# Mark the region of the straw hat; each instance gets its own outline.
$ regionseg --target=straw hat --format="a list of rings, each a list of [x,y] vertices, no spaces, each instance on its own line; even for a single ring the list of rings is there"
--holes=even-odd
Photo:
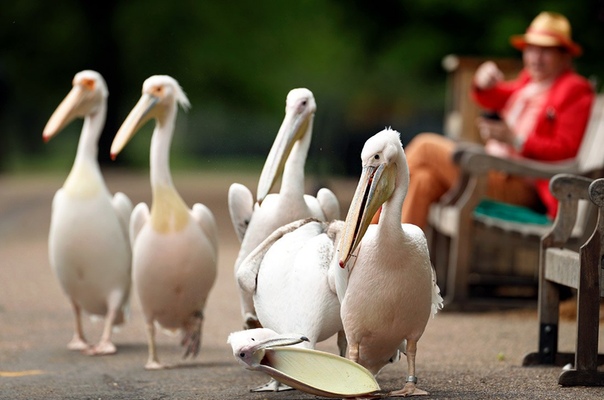
[[[515,35],[511,36],[510,41],[513,46],[522,51],[526,45],[533,45],[547,47],[563,47],[574,57],[579,56],[582,52],[581,46],[571,40],[571,27],[567,18],[560,14],[552,12],[541,12],[531,23],[524,35]]]

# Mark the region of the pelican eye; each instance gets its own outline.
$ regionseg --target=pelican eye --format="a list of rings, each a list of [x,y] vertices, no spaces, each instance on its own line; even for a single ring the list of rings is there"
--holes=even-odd
[[[375,160],[379,160],[380,158],[379,154],[375,154],[374,157]]]
[[[242,352],[238,355],[242,358],[244,358],[245,357],[245,353],[243,352]]]

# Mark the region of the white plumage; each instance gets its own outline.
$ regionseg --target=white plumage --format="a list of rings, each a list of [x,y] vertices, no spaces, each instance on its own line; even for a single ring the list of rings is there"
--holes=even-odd
[[[335,253],[335,245],[340,233],[341,221],[330,223],[309,219],[292,222],[278,229],[259,245],[241,264],[236,275],[239,285],[244,292],[252,295],[258,318],[262,326],[278,332],[302,332],[309,340],[302,345],[309,348],[314,348],[316,343],[327,339],[337,333],[341,356],[345,354],[346,346],[340,315],[340,305],[333,284],[330,286],[328,275],[330,268],[338,268]],[[267,390],[285,390],[279,386],[269,383]]]
[[[145,367],[151,370],[165,367],[159,362],[155,346],[155,323],[168,330],[183,332],[182,344],[186,349],[184,357],[197,355],[200,345],[204,308],[209,293],[215,281],[218,249],[216,224],[212,213],[206,206],[197,203],[190,210],[174,187],[169,166],[169,152],[177,111],[177,104],[187,108],[189,101],[177,82],[169,76],[153,76],[144,81],[141,99],[129,115],[116,135],[111,149],[112,157],[116,156],[139,128],[153,117],[157,122],[152,136],[150,157],[152,196],[151,211],[145,203],[138,204],[134,210],[130,223],[130,235],[133,245],[133,279],[146,321],[149,347],[149,357]]]
[[[74,350],[85,350],[89,354],[111,354],[116,352],[116,346],[110,341],[113,325],[124,322],[131,284],[131,253],[127,230],[132,207],[130,200],[122,193],[111,195],[103,179],[97,159],[98,150],[97,145],[105,120],[108,91],[104,80],[98,72],[86,70],[75,75],[72,89],[53,114],[44,129],[43,138],[47,142],[75,118],[83,116],[84,122],[73,167],[63,186],[54,196],[49,237],[49,248],[50,264],[73,307],[76,322],[74,336],[67,348]],[[105,316],[104,329],[99,343],[92,347],[87,344],[82,328],[81,319],[81,310],[93,315]]]
[[[257,247],[244,261],[240,267],[236,277],[243,290],[252,294],[260,322],[265,327],[278,332],[302,332],[309,339],[308,346],[313,347],[342,329],[339,314],[339,302],[334,290],[330,286],[328,280],[328,270],[335,260],[335,245],[342,222],[336,223],[323,222],[312,219],[294,221],[278,229]]]
[[[242,243],[235,265],[235,274],[246,256],[276,229],[290,222],[310,217],[328,221],[339,217],[340,212],[337,197],[329,190],[324,188],[319,190],[316,198],[304,194],[304,167],[308,150],[311,142],[313,122],[316,105],[312,92],[307,89],[292,89],[287,96],[284,119],[265,163],[259,181],[257,193],[257,202],[254,206],[253,195],[244,185],[234,183],[229,190],[229,210],[235,230]],[[251,294],[240,290],[241,309],[245,327],[259,327]],[[268,194],[281,174],[282,178],[279,194]]]
[[[442,300],[435,282],[426,240],[422,230],[416,226],[408,224],[400,224],[402,205],[408,188],[409,171],[398,133],[388,128],[367,140],[361,155],[363,171],[347,216],[345,229],[338,247],[338,257],[341,268],[337,270],[336,285],[341,304],[341,315],[348,344],[348,358],[362,365],[375,374],[400,350],[406,349],[408,368],[408,377],[404,388],[389,395],[393,396],[426,394],[416,387],[415,360],[417,344],[423,333],[429,318],[442,306]],[[382,204],[382,213],[378,224],[369,226],[372,217]]]

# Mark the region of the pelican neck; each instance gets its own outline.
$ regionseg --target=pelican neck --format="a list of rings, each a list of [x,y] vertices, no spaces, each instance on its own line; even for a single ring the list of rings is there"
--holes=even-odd
[[[292,193],[298,195],[296,198],[303,197],[305,190],[305,176],[304,172],[306,160],[311,141],[312,136],[313,116],[309,122],[307,130],[301,139],[295,143],[285,164],[283,174],[280,193]]]

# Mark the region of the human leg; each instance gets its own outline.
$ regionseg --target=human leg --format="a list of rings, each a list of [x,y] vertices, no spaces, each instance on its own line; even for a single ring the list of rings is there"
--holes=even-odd
[[[405,149],[410,175],[410,182],[407,196],[403,205],[401,222],[410,223],[420,226],[423,230],[427,225],[427,218],[431,204],[435,202],[454,185],[459,175],[459,169],[452,161],[452,155],[455,148],[455,143],[447,137],[432,133],[423,133],[416,136]]]
[[[531,207],[538,205],[540,201],[536,190],[533,183],[529,180],[523,177],[516,176],[494,171],[489,173],[487,195],[491,199],[507,203],[517,205]]]

